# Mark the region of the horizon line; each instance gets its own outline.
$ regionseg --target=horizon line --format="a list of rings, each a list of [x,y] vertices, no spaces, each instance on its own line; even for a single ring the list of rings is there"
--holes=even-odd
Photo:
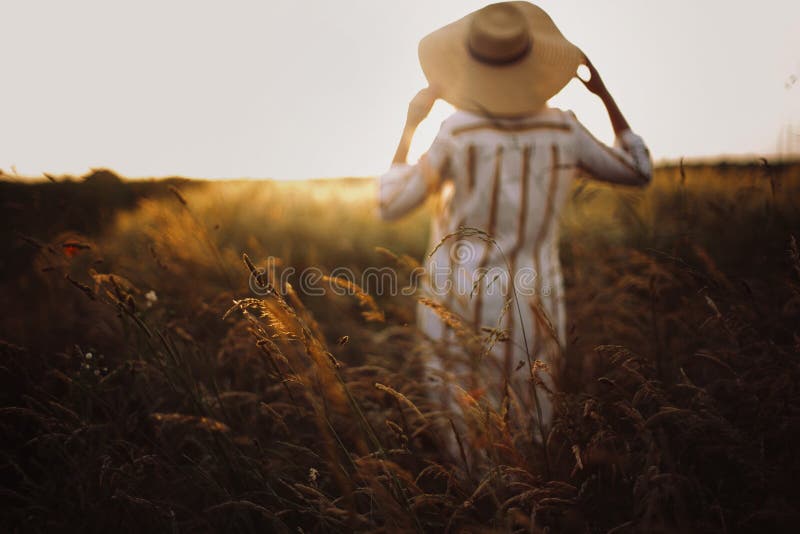
[[[124,181],[170,180],[168,179],[204,181],[262,181],[285,182],[336,180],[361,180],[374,179],[379,175],[348,175],[287,178],[264,176],[194,176],[175,174],[167,174],[144,176],[129,176],[108,167],[89,167],[85,173],[79,175],[66,173],[58,174],[51,172],[43,172],[38,175],[29,175],[19,174],[12,165],[10,173],[0,167],[0,181],[6,181],[35,182],[39,181],[50,182],[61,182],[79,180],[83,180],[97,173],[106,172],[111,174]],[[735,154],[731,155],[667,158],[661,158],[653,162],[654,170],[661,168],[672,168],[682,166],[699,166],[728,164],[733,165],[785,165],[800,164],[800,154],[779,155]]]

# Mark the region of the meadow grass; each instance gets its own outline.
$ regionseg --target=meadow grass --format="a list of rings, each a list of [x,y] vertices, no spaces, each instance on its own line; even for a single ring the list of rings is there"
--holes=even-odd
[[[472,390],[463,390],[453,415],[428,396],[423,369],[428,349],[413,326],[417,296],[370,295],[368,288],[348,287],[350,295],[312,296],[299,291],[300,280],[280,277],[286,269],[316,268],[331,277],[338,266],[360,273],[373,266],[411,271],[427,250],[427,208],[396,224],[376,219],[373,181],[259,182],[173,182],[132,193],[125,183],[103,182],[124,197],[118,209],[85,206],[94,216],[66,218],[56,210],[32,211],[14,220],[14,246],[27,253],[4,265],[0,400],[2,523],[5,531],[398,532],[788,532],[800,525],[797,444],[800,428],[800,257],[799,166],[757,165],[662,167],[648,190],[617,189],[578,182],[560,227],[569,323],[565,370],[556,377],[554,425],[543,439],[511,422],[507,405],[495,406]],[[70,190],[94,184],[24,186],[9,202],[53,205],[52,194],[101,202],[106,196]],[[486,337],[466,331],[464,344],[483,343]]]

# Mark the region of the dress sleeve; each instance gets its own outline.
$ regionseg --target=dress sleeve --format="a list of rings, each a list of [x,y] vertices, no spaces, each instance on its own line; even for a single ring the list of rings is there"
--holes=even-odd
[[[649,150],[642,138],[630,130],[623,131],[617,137],[613,147],[608,146],[595,138],[577,119],[572,111],[568,112],[573,123],[575,132],[574,136],[576,163],[579,169],[587,173],[595,179],[619,184],[636,185],[646,185],[652,180],[652,162]]]
[[[417,164],[393,164],[388,171],[378,178],[378,194],[379,216],[385,220],[394,220],[406,214],[424,202],[428,195],[438,189],[448,170],[452,149],[452,138],[443,125],[427,152],[421,156]]]

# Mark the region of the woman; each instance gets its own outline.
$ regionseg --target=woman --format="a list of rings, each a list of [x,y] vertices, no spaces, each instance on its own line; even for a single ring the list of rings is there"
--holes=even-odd
[[[530,361],[541,360],[553,368],[566,341],[563,284],[558,254],[558,219],[576,173],[581,172],[603,181],[642,186],[651,180],[651,159],[642,138],[633,133],[597,72],[580,50],[564,38],[546,13],[529,2],[505,2],[488,6],[426,36],[419,45],[419,59],[430,86],[417,94],[409,105],[407,121],[391,167],[379,180],[379,211],[384,219],[398,218],[422,203],[432,193],[440,196],[430,236],[434,245],[462,227],[482,230],[494,240],[460,231],[461,238],[438,247],[428,261],[428,291],[479,331],[500,327],[509,339],[493,345],[481,371],[488,396],[498,402],[508,390],[516,403],[530,414],[540,413],[542,423],[549,424],[553,412],[544,393],[532,393]],[[603,101],[617,137],[614,149],[595,139],[570,112],[547,107],[546,102],[569,82],[583,62],[592,77],[583,84]],[[458,108],[443,124],[430,149],[415,165],[406,163],[409,144],[417,126],[427,115],[438,97]],[[418,311],[419,328],[433,341],[446,341],[454,336],[433,308],[422,305]],[[447,360],[430,362],[437,369],[448,368]]]

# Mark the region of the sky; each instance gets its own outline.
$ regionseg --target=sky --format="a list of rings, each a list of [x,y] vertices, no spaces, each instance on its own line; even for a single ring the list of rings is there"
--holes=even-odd
[[[470,0],[207,1],[5,0],[0,4],[0,170],[32,177],[44,173],[80,175],[103,166],[129,177],[177,175],[214,178],[296,178],[378,175],[389,167],[403,124],[409,99],[426,84],[417,59],[417,44],[424,35],[486,4]],[[542,0],[537,3],[549,13],[564,34],[591,58],[635,131],[645,138],[656,160],[723,156],[746,157],[800,154],[800,1],[780,0],[755,2],[709,0]],[[574,80],[550,104],[573,111],[602,141],[614,140],[602,104]],[[438,102],[415,136],[410,157],[417,158],[430,144],[441,122],[453,109]]]

